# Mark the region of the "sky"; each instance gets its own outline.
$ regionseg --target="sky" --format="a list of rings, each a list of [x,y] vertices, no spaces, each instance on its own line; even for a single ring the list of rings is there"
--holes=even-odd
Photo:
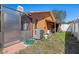
[[[6,4],[4,5],[12,8],[17,9],[17,6],[21,6],[25,9],[23,10],[27,12],[28,11],[44,11],[49,10],[47,11],[58,10],[66,11],[67,16],[66,17],[64,20],[67,21],[65,22],[71,21],[78,17],[79,17],[79,4]]]

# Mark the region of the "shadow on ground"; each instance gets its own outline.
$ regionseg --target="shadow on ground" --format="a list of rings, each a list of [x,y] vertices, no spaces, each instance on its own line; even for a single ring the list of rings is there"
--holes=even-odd
[[[70,32],[66,32],[65,37],[65,54],[79,54],[79,42],[78,42],[76,37],[72,34]]]

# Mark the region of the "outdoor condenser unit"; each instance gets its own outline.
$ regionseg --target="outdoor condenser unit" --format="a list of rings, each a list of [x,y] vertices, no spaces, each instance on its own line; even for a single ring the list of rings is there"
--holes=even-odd
[[[36,39],[41,39],[43,36],[43,30],[39,29],[35,29],[33,33],[33,38]]]
[[[20,29],[20,24],[21,26],[20,22],[21,24],[20,16],[15,13],[14,14],[11,12],[6,12],[5,13],[6,9],[2,10],[1,8],[0,13],[0,47],[6,47],[14,44],[18,42],[20,42],[21,38],[20,39],[21,36],[20,30],[21,31]],[[4,8],[3,6],[2,8]],[[5,10],[5,11],[4,12],[4,10]],[[11,11],[12,11],[12,10],[11,9]],[[15,12],[15,11],[14,10],[14,12]]]

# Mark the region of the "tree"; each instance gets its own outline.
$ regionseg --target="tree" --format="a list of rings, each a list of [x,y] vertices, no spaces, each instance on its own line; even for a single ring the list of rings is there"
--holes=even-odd
[[[58,21],[58,20],[62,23],[66,17],[66,11],[58,10],[54,10],[52,11],[54,15],[56,20]]]

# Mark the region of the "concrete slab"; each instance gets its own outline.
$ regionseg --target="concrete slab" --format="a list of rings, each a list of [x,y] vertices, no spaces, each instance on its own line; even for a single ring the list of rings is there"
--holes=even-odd
[[[15,44],[11,46],[4,48],[3,51],[4,54],[14,54],[15,52],[19,52],[18,51],[23,49],[27,47],[27,46],[24,45],[23,42],[21,42],[16,44]]]

